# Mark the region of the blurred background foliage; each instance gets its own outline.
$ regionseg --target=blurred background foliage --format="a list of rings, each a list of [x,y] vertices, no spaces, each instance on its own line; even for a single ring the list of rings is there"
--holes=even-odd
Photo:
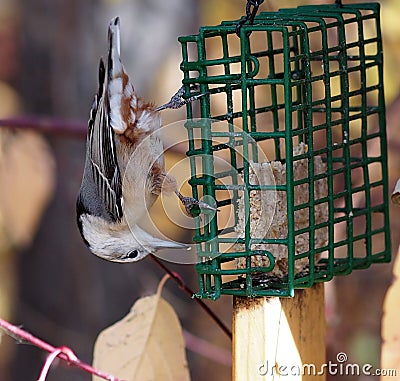
[[[162,273],[148,260],[126,266],[103,261],[90,254],[82,242],[75,221],[75,199],[80,183],[84,158],[85,143],[83,139],[53,134],[40,135],[34,132],[1,128],[0,133],[0,309],[0,316],[16,323],[53,344],[71,346],[82,360],[91,362],[93,342],[99,331],[122,317],[138,297],[153,293]],[[238,19],[244,14],[245,0],[87,0],[0,0],[0,118],[22,115],[45,115],[65,120],[86,121],[96,87],[98,58],[106,54],[106,30],[109,20],[118,14],[121,18],[123,62],[138,93],[157,104],[165,103],[179,87],[181,80],[179,35],[195,33],[202,24],[212,25],[228,19]],[[383,299],[391,278],[391,265],[377,265],[369,269],[327,283],[328,356],[334,361],[337,352],[346,352],[353,362],[379,364],[381,340],[380,333]],[[230,342],[202,311],[172,284],[166,288],[165,295],[175,308],[187,333],[189,363],[193,381],[210,380],[228,380],[232,377],[229,362]],[[399,152],[400,91],[400,2],[396,0],[382,0],[382,23],[385,52],[385,77],[389,146],[390,188],[400,176]],[[2,336],[0,347],[0,381],[35,379],[45,358],[45,353],[27,345],[16,345],[10,337]],[[266,0],[260,10],[276,10],[281,7],[334,2],[319,0]],[[59,366],[49,375],[48,380],[89,380],[89,375]],[[225,297],[210,305],[229,325],[231,317],[231,298]],[[178,272],[196,289],[196,278],[193,265],[170,266]],[[168,231],[171,238],[190,240],[190,234],[167,224],[166,219],[159,219],[159,224]],[[398,248],[400,224],[399,210],[392,210],[393,252]],[[164,124],[185,118],[184,110],[166,111],[163,115]],[[185,146],[168,155],[167,162],[170,166],[184,157]],[[196,336],[214,344],[213,350],[202,350],[196,343]],[[159,216],[160,204],[153,209],[153,215]],[[185,180],[190,173],[182,173]]]

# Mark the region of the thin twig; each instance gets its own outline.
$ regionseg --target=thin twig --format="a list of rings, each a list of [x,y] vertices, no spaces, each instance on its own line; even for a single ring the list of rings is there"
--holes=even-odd
[[[68,347],[63,347],[57,348],[38,338],[26,331],[0,318],[0,328],[3,328],[11,337],[20,339],[46,351],[50,353],[53,353],[57,352],[57,357],[66,362],[68,365],[76,367],[86,372],[97,376],[103,379],[110,381],[123,381],[109,374],[100,371],[94,368],[90,365],[79,360]]]
[[[171,279],[175,281],[178,285],[180,289],[181,289],[191,297],[194,301],[200,305],[200,306],[215,322],[232,341],[232,332],[221,320],[202,300],[193,296],[196,294],[185,284],[181,276],[175,272],[171,270],[161,261],[155,256],[151,253],[150,257],[154,262],[168,274],[170,275]]]
[[[202,338],[195,335],[185,330],[184,329],[183,334],[186,346],[187,349],[204,357],[216,363],[221,364],[225,366],[232,366],[232,356],[231,351],[227,350],[207,341]]]
[[[0,127],[5,127],[23,129],[30,129],[38,132],[65,135],[73,137],[82,138],[86,136],[87,130],[87,124],[79,121],[67,121],[60,119],[48,117],[25,116],[13,117],[15,118],[0,119]]]
[[[63,348],[58,348],[53,352],[49,354],[43,366],[39,377],[37,381],[45,381],[46,379],[51,366],[55,359],[62,353],[63,353]],[[76,360],[76,355],[75,358]]]

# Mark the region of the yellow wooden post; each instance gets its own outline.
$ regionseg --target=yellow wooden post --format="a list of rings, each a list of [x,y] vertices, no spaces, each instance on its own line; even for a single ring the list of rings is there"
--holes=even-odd
[[[300,380],[305,381],[312,380],[323,381],[327,378],[323,366],[326,362],[324,294],[324,284],[316,284],[313,288],[301,290],[296,290],[294,298],[280,298],[276,297],[254,298],[235,297],[233,312],[233,381],[264,381],[284,379],[295,381]]]

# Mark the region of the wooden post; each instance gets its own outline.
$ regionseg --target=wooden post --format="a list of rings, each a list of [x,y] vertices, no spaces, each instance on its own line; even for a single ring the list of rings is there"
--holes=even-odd
[[[295,298],[281,298],[275,297],[253,298],[235,297],[233,312],[233,381],[265,381],[281,379],[306,381],[311,380],[325,381],[326,377],[325,370],[323,366],[326,362],[324,285],[320,283],[309,289],[295,290]]]

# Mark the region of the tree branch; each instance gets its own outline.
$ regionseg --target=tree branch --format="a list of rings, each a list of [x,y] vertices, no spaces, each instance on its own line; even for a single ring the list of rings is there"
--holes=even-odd
[[[21,116],[5,119],[0,119],[0,127],[5,127],[23,129],[30,129],[42,133],[49,133],[57,135],[68,135],[73,137],[82,138],[86,136],[87,130],[87,124],[77,121],[68,121],[60,119],[47,117],[25,116]]]
[[[232,332],[221,320],[201,299],[194,297],[195,292],[188,287],[184,282],[181,276],[175,272],[171,270],[161,261],[155,256],[151,253],[150,257],[158,266],[164,270],[179,287],[181,289],[191,297],[214,321],[232,341]]]
[[[94,368],[90,365],[79,360],[75,355],[72,350],[64,346],[57,348],[38,338],[26,331],[0,318],[0,328],[4,328],[5,332],[15,339],[30,343],[37,347],[42,349],[52,354],[57,353],[57,357],[64,361],[69,365],[80,369],[86,372],[97,376],[103,379],[110,381],[123,381],[109,374],[100,371]]]

